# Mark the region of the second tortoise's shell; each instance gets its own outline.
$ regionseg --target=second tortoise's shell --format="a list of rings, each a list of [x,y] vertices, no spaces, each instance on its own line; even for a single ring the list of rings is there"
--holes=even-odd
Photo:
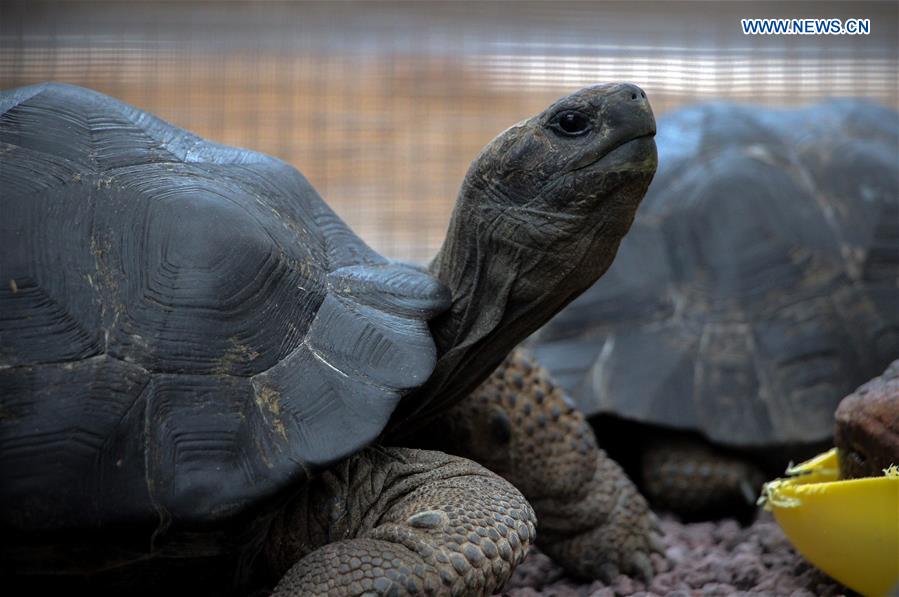
[[[137,523],[207,524],[239,514],[372,441],[381,431],[401,396],[430,377],[437,355],[426,321],[447,305],[447,291],[427,273],[383,259],[353,234],[294,168],[265,155],[210,143],[102,94],[72,86],[45,84],[0,94],[0,137],[2,201],[0,268],[0,508],[4,526],[31,531]]]
[[[683,109],[660,119],[657,138],[660,168],[612,267],[604,278],[545,326],[531,342],[536,354],[589,414],[609,414],[640,422],[698,431],[716,442],[744,447],[826,440],[831,435],[833,412],[842,397],[885,367],[899,352],[899,155],[899,125],[896,112],[863,102],[839,101],[796,110],[776,110],[717,103]]]

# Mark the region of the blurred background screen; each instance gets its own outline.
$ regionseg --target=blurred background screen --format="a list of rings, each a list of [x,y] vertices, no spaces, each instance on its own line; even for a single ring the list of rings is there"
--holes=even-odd
[[[478,2],[133,2],[5,1],[0,2],[0,87],[8,88],[52,80],[84,85],[114,96],[210,139],[272,154],[297,166],[344,219],[374,247],[390,257],[425,262],[438,250],[460,181],[479,149],[497,133],[575,89],[598,82],[628,80],[645,88],[658,115],[686,103],[723,98],[769,105],[796,105],[839,96],[864,97],[892,107],[898,107],[897,2]],[[745,36],[741,31],[740,18],[870,18],[870,36]]]

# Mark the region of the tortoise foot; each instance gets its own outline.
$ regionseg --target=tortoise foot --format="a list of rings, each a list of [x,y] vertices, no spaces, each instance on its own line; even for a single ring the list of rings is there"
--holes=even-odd
[[[503,479],[471,461],[437,452],[396,448],[374,448],[363,451],[319,483],[313,494],[302,496],[290,515],[283,519],[282,532],[270,549],[274,561],[284,561],[290,554],[282,548],[294,545],[293,554],[302,554],[302,545],[311,538],[323,546],[300,558],[286,571],[275,589],[274,596],[298,595],[490,595],[502,589],[514,569],[524,558],[536,535],[534,512],[518,491]],[[323,505],[330,504],[329,526],[314,537],[308,537],[310,517],[320,516]]]

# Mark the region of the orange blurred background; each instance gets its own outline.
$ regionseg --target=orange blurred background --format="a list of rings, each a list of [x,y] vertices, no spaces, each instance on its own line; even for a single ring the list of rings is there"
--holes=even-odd
[[[272,154],[296,165],[361,236],[387,256],[423,262],[433,255],[441,243],[457,189],[471,159],[496,133],[545,107],[552,100],[587,84],[615,80],[631,80],[646,89],[657,115],[685,103],[717,98],[773,105],[796,105],[835,96],[857,96],[899,108],[897,2],[802,3],[718,2],[195,2],[27,1],[0,4],[0,87],[6,88],[53,80],[88,86],[124,100],[207,138]],[[867,36],[743,36],[739,19],[752,17],[802,17],[871,18],[872,34]]]

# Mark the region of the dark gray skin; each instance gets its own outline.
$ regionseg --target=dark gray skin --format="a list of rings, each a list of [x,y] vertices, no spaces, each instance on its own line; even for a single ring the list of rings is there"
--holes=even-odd
[[[475,160],[462,188],[444,247],[431,266],[431,275],[381,258],[353,235],[295,170],[264,155],[214,145],[101,94],[60,85],[34,86],[0,96],[9,208],[2,265],[8,277],[0,356],[0,444],[14,448],[0,452],[5,535],[0,568],[4,587],[24,591],[72,590],[77,576],[95,593],[238,592],[275,585],[277,594],[491,594],[502,587],[535,538],[535,512],[512,483],[466,458],[407,447],[402,436],[452,413],[518,343],[598,278],[607,269],[655,170],[654,118],[641,89],[620,83],[581,90],[502,134]],[[547,427],[553,442],[531,433],[525,419],[511,415],[507,456],[525,449],[538,460],[580,439],[576,469],[586,471],[586,490],[624,499],[599,500],[592,533],[584,573],[607,576],[619,568],[645,571],[650,543],[647,506],[618,471],[600,462],[582,423],[567,416]],[[494,463],[503,459],[474,450],[465,431],[447,431],[457,450]],[[531,490],[542,483],[520,476],[528,467],[493,467]],[[79,323],[19,333],[41,319]],[[364,447],[382,430],[395,401],[401,401],[380,444]],[[558,557],[584,560],[576,541]],[[474,424],[489,414],[475,409],[458,419]],[[286,330],[290,344],[267,328]]]
[[[513,348],[596,281],[609,267],[656,169],[655,121],[644,92],[632,84],[615,84],[590,87],[563,98],[538,115],[508,129],[491,142],[474,161],[462,185],[444,244],[429,269],[452,290],[452,307],[432,321],[431,328],[440,355],[437,367],[427,383],[403,404],[393,420],[406,421],[411,413],[426,419],[461,399],[481,383]],[[584,119],[583,130],[570,135],[561,128],[558,118],[573,113]],[[426,402],[415,396],[429,396]]]

